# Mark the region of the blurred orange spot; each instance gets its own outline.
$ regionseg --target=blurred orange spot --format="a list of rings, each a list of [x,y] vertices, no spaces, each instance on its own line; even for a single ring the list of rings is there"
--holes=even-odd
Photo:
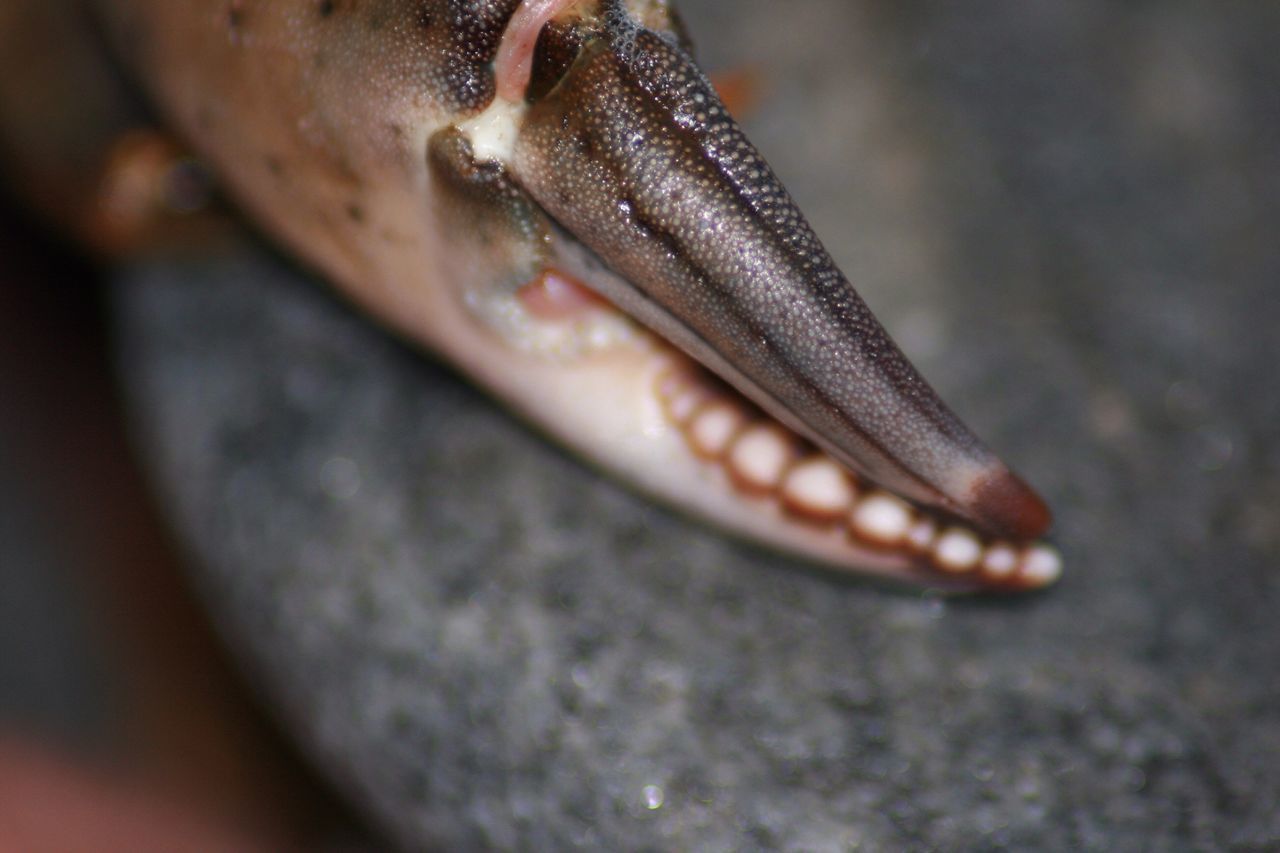
[[[757,71],[751,67],[743,66],[735,69],[724,70],[711,75],[712,84],[728,110],[738,120],[751,113],[759,103],[763,91]]]
[[[128,253],[161,240],[166,229],[173,230],[175,220],[202,212],[208,205],[212,189],[209,176],[203,167],[168,134],[150,129],[137,129],[121,135],[108,152],[97,189],[85,223],[85,232],[93,247],[113,255]]]

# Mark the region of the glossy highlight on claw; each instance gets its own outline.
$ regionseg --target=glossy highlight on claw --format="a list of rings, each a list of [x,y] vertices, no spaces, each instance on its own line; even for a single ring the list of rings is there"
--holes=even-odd
[[[1062,570],[1056,551],[1035,541],[1051,524],[1047,506],[946,407],[880,326],[688,52],[689,42],[668,0],[380,0],[376,3],[68,0],[69,7],[90,6],[134,79],[215,170],[224,186],[250,216],[377,317],[448,359],[542,430],[652,496],[776,550],[871,574],[947,589],[1029,590],[1053,582]],[[108,55],[89,41],[73,45],[78,57]]]

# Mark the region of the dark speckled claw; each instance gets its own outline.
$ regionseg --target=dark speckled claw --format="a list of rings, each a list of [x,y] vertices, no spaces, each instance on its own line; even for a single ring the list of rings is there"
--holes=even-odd
[[[577,54],[557,84],[534,102],[523,122],[511,167],[516,181],[587,250],[571,262],[611,300],[713,370],[788,427],[806,437],[853,470],[907,498],[972,523],[985,534],[1022,541],[1040,536],[1051,523],[1047,506],[952,414],[897,348],[829,256],[781,184],[726,111],[709,82],[675,40],[642,28],[623,15],[607,15],[588,32],[573,39]]]

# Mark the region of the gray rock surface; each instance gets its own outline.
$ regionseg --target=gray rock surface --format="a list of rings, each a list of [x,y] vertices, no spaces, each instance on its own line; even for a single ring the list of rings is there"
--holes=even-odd
[[[408,846],[447,849],[1277,849],[1280,845],[1280,394],[1276,394],[1280,202],[1280,8],[1273,4],[1044,2],[992,4],[684,1],[689,22],[713,68],[747,60],[768,82],[750,128],[863,294],[938,387],[1054,504],[1069,575],[1048,594],[1016,600],[944,600],[857,583],[742,546],[648,504],[551,447],[431,360],[399,344],[261,250],[206,264],[157,263],[125,273],[118,294],[123,369],[141,436],[212,608],[296,735],[347,790]]]

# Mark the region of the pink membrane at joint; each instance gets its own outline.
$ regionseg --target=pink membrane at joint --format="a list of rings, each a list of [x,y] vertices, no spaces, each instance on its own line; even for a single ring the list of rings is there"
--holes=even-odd
[[[494,64],[497,90],[499,96],[508,101],[517,102],[523,99],[530,80],[534,53],[538,37],[544,25],[579,0],[525,0],[514,13],[503,36]]]
[[[576,279],[553,268],[548,268],[518,290],[516,294],[521,304],[530,314],[539,319],[548,321],[567,320],[608,304],[596,293]]]

